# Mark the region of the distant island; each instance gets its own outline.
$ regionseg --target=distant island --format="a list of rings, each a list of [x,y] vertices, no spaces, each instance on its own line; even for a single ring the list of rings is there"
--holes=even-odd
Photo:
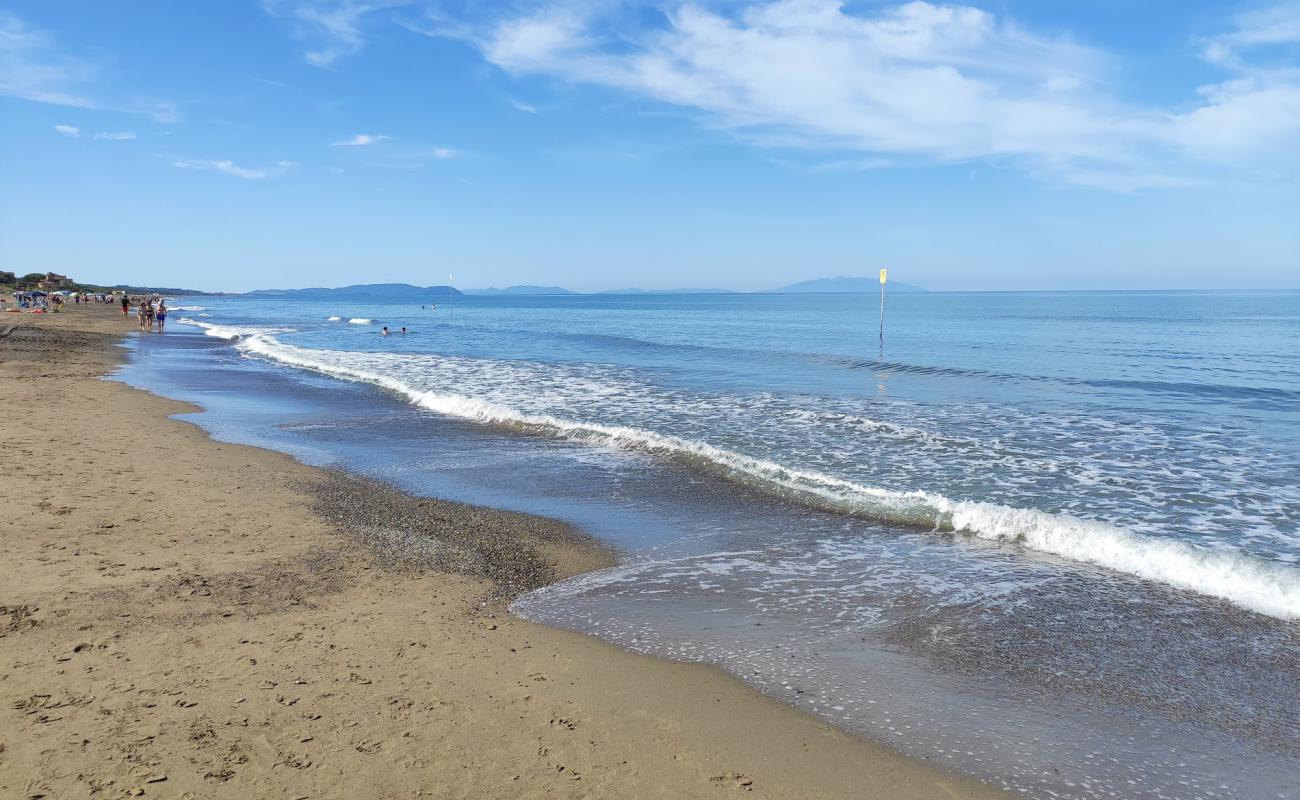
[[[520,285],[516,285],[501,289],[491,287],[480,289],[466,290],[466,294],[483,296],[504,295],[573,295],[579,293],[556,286]]]
[[[734,290],[724,289],[696,288],[687,288],[656,290],[651,290],[636,288],[628,288],[626,289],[604,290],[594,293],[601,295],[633,295],[656,294],[732,294],[739,293]]]
[[[823,278],[799,282],[779,289],[770,290],[766,293],[844,293],[879,292],[879,277],[841,277]],[[891,292],[924,292],[929,290],[908,283],[889,281],[886,289]]]
[[[492,287],[462,291],[446,285],[439,285],[423,287],[404,283],[383,283],[379,284],[359,284],[334,288],[317,287],[297,289],[264,289],[247,292],[242,296],[270,298],[325,299],[345,297],[386,300],[415,299],[436,302],[439,298],[471,296],[574,296],[583,294],[609,296],[628,295],[741,294],[735,290],[700,288],[658,289],[631,288],[590,292],[578,292],[557,286],[517,285],[501,288]],[[876,277],[853,277],[841,276],[803,281],[777,289],[765,290],[756,293],[846,293],[879,292],[879,283]],[[888,292],[925,292],[929,290],[908,283],[889,281]]]
[[[384,283],[382,284],[362,284],[333,288],[316,287],[299,289],[266,289],[247,292],[244,296],[257,297],[273,297],[303,299],[326,299],[344,296],[380,299],[425,298],[434,300],[450,296],[465,296],[462,292],[450,286],[440,285],[423,287],[402,283]]]

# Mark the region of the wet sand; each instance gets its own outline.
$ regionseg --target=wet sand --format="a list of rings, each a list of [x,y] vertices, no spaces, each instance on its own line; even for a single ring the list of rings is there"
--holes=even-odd
[[[0,797],[182,797],[387,798],[605,797],[942,798],[1003,796],[997,791],[845,734],[748,688],[715,669],[636,656],[584,636],[522,622],[504,613],[507,598],[547,582],[609,564],[615,555],[562,522],[415,497],[357,477],[303,466],[283,454],[213,441],[195,426],[166,417],[196,409],[99,378],[123,357],[116,343],[136,325],[107,306],[73,307],[58,315],[0,314],[0,392],[4,510],[0,527]]]

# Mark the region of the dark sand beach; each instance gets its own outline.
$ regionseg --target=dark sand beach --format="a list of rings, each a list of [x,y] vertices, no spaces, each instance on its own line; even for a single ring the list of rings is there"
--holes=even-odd
[[[767,797],[976,798],[1001,793],[842,732],[756,692],[714,669],[633,655],[584,636],[523,622],[505,614],[505,602],[520,592],[611,563],[617,555],[562,522],[412,496],[354,476],[307,467],[280,453],[214,442],[196,427],[167,417],[193,408],[103,379],[124,353],[117,344],[136,324],[108,307],[82,306],[46,317],[5,313],[0,321],[0,390],[3,394],[4,566],[0,592],[0,797],[467,797]]]

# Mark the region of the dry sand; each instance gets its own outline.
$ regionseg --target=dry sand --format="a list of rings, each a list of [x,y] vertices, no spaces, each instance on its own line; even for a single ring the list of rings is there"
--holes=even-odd
[[[383,488],[385,502],[358,508],[368,486],[298,464],[282,454],[212,441],[198,428],[166,417],[193,408],[98,378],[122,357],[115,343],[135,325],[107,307],[72,307],[57,316],[0,314],[0,423],[4,513],[0,528],[0,797],[446,798],[593,797],[949,798],[1002,796],[986,787],[837,731],[710,668],[632,655],[587,637],[523,622],[505,615],[502,597],[536,583],[609,563],[610,554],[557,522],[407,497]]]

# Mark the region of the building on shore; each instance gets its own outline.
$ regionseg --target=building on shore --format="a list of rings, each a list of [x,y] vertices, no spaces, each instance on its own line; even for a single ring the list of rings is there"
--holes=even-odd
[[[70,279],[63,275],[51,272],[47,272],[44,278],[38,282],[38,288],[45,290],[62,289],[72,283]]]

